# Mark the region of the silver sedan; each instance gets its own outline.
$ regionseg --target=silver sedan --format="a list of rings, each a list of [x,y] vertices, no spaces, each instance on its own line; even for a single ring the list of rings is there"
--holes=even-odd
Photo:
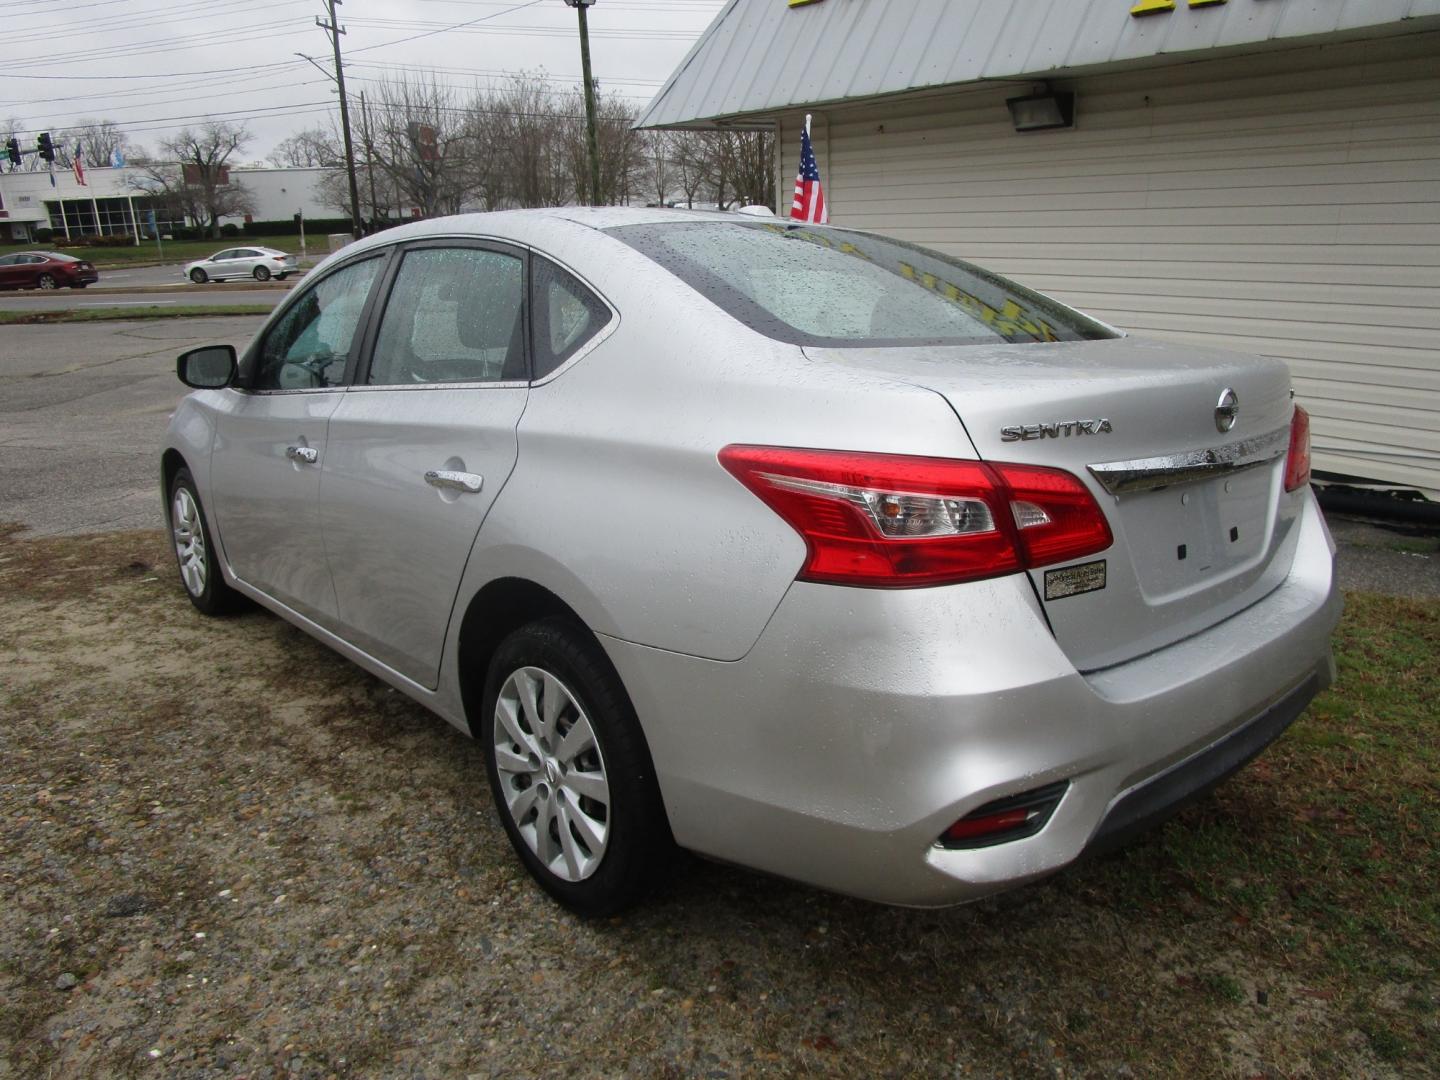
[[[206,258],[186,264],[183,269],[184,275],[195,284],[244,278],[252,278],[258,281],[269,281],[272,277],[281,280],[300,270],[295,256],[267,247],[243,246],[222,250]]]
[[[736,215],[624,209],[554,209],[439,219],[395,229],[337,252],[282,304],[243,354],[223,345],[181,355],[179,376],[196,389],[174,414],[160,468],[182,583],[199,611],[216,615],[251,601],[276,612],[481,741],[499,813],[518,857],[545,890],[582,914],[612,913],[644,895],[675,847],[877,901],[909,905],[954,904],[1040,877],[1159,820],[1236,769],[1278,736],[1334,674],[1328,639],[1339,615],[1331,542],[1310,490],[1309,425],[1281,362],[1137,338],[961,260],[875,235]]]

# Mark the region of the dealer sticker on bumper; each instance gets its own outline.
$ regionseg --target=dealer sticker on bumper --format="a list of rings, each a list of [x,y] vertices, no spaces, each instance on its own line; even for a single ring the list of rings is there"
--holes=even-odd
[[[1049,601],[1105,588],[1106,582],[1106,560],[1101,560],[1045,572],[1045,599]]]

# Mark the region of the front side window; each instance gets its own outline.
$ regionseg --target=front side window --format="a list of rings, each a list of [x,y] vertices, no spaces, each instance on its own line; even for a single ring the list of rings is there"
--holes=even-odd
[[[327,387],[341,384],[367,298],[383,259],[372,258],[350,265],[330,275],[307,290],[268,332],[260,348],[256,373],[250,387],[257,390],[289,390]]]
[[[709,221],[615,227],[606,231],[666,268],[743,323],[768,336],[791,344],[820,346],[947,345],[1047,342],[1113,337],[1114,331],[1025,287],[944,254],[875,235],[806,225]]]
[[[607,325],[612,317],[610,309],[571,274],[545,259],[537,257],[533,261],[533,318],[535,326],[534,378],[540,379],[562,365]]]
[[[368,382],[377,385],[407,385],[446,382],[491,382],[523,380],[526,376],[524,340],[524,267],[516,255],[479,248],[421,248],[406,253],[387,302],[373,352]]]

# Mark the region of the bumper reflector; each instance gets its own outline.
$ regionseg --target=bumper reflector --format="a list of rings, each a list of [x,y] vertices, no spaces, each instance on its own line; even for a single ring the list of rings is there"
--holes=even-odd
[[[973,849],[1005,843],[1035,835],[1045,826],[1068,788],[1068,782],[1062,781],[1042,788],[993,801],[988,803],[955,822],[939,837],[938,844],[946,849]]]

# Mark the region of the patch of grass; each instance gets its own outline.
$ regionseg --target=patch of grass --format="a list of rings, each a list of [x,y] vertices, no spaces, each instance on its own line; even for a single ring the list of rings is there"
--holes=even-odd
[[[172,318],[264,315],[274,310],[274,305],[189,305],[155,306],[125,306],[47,311],[0,311],[0,325],[14,325]]]
[[[1246,998],[1244,991],[1239,982],[1231,976],[1221,973],[1209,973],[1201,977],[1201,983],[1207,991],[1221,1001],[1237,1004],[1244,1002]]]
[[[951,911],[890,910],[698,860],[624,919],[583,924],[541,899],[509,851],[486,792],[482,752],[415,705],[286,624],[258,610],[226,620],[202,620],[187,604],[162,532],[27,539],[0,525],[0,650],[11,650],[0,805],[16,840],[0,847],[0,975],[11,989],[0,1009],[0,1052],[24,1074],[129,1075],[134,1039],[114,1051],[49,1042],[105,996],[146,1010],[140,1033],[166,1031],[196,1047],[224,1044],[235,1069],[256,1070],[281,1009],[317,1017],[303,1054],[350,1072],[395,1075],[446,1045],[461,1022],[476,1044],[434,1068],[445,1075],[484,1072],[489,1037],[552,1055],[553,1016],[566,1015],[581,1072],[689,1075],[722,1064],[743,1075],[1064,1075],[1404,1077],[1440,1076],[1440,917],[1433,837],[1440,826],[1440,752],[1434,732],[1440,681],[1440,603],[1352,594],[1335,642],[1341,677],[1271,749],[1174,821],[1114,855],[1087,860],[1043,882]],[[156,907],[131,919],[103,914],[118,892],[142,892]],[[64,995],[52,987],[61,969],[96,980],[96,989]],[[295,944],[336,937],[334,947],[307,948],[299,968]],[[64,952],[44,936],[60,925]],[[530,977],[537,994],[514,993]]]

